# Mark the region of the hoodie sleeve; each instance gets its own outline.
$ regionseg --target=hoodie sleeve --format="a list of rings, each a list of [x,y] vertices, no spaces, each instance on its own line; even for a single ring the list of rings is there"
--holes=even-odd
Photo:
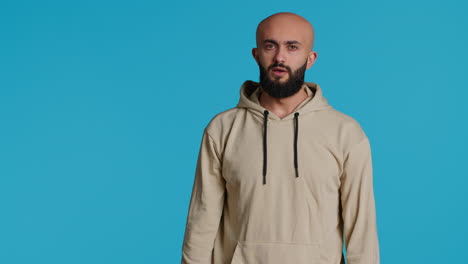
[[[376,213],[373,189],[373,175],[371,151],[369,139],[366,137],[357,144],[351,147],[345,156],[344,169],[341,181],[341,191],[342,215],[344,223],[344,231],[348,264],[380,264],[378,235],[377,234]]]
[[[225,186],[225,181],[221,174],[221,162],[214,141],[205,130],[200,147],[191,197],[187,219],[182,251],[182,264],[208,264],[212,263],[212,252],[222,213],[224,204]]]

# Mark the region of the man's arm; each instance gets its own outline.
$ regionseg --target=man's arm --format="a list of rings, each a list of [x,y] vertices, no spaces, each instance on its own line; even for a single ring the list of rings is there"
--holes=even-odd
[[[221,173],[222,168],[219,154],[214,142],[205,129],[200,148],[192,191],[183,244],[182,249],[182,264],[211,264],[212,252],[222,213],[224,204],[225,186],[225,181]]]
[[[348,264],[380,264],[379,244],[377,232],[376,213],[373,186],[373,175],[371,151],[369,139],[366,137],[358,143],[350,148],[345,157],[344,168],[341,181],[341,191],[342,215],[344,223],[344,230],[346,245],[347,258]]]

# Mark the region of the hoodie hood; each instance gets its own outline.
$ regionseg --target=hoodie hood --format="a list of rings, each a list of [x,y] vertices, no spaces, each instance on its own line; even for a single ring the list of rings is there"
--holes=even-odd
[[[281,118],[270,112],[267,118],[274,120],[289,120],[293,119],[295,113],[299,113],[300,116],[316,111],[328,109],[333,108],[328,103],[327,99],[323,95],[322,90],[318,84],[311,82],[304,82],[303,86],[305,86],[313,97],[311,100],[304,104],[299,105],[294,112],[283,118]],[[246,80],[242,85],[240,89],[240,98],[237,107],[246,108],[251,111],[255,114],[259,116],[264,116],[264,112],[266,109],[257,102],[259,101],[252,100],[251,95],[254,93],[258,94],[258,93],[261,88],[259,83],[250,80]]]
[[[259,83],[248,80],[243,83],[240,90],[240,98],[237,107],[244,108],[251,111],[254,114],[263,117],[263,184],[266,185],[267,167],[267,151],[268,139],[267,135],[268,127],[268,119],[285,121],[294,119],[294,139],[293,143],[294,153],[294,164],[295,176],[299,177],[298,153],[297,148],[299,136],[299,117],[315,111],[323,110],[332,108],[331,106],[323,95],[320,87],[318,84],[310,82],[304,82],[303,87],[307,89],[306,91],[309,97],[296,107],[294,111],[282,119],[269,111],[258,103],[257,96],[261,88]]]

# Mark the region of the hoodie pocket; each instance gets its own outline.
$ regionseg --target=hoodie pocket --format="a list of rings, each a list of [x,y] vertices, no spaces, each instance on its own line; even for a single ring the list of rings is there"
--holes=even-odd
[[[318,264],[320,256],[320,244],[286,243],[262,242],[238,241],[238,242],[235,248],[232,260],[229,264]]]

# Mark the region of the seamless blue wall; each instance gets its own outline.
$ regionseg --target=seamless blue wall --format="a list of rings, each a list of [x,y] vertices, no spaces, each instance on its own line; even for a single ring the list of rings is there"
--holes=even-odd
[[[358,120],[370,138],[373,154],[375,191],[382,263],[464,263],[468,237],[466,148],[467,142],[467,35],[466,1],[302,1],[288,2],[272,0],[251,2],[190,1],[1,1],[0,10],[0,263],[88,263],[179,263],[183,236],[198,151],[203,128],[216,113],[232,107],[237,103],[241,83],[247,79],[258,80],[258,69],[249,51],[255,44],[255,27],[260,20],[273,13],[283,11],[295,12],[312,21],[316,31],[315,50],[319,53],[315,65],[307,72],[306,79],[320,84],[331,105]]]

